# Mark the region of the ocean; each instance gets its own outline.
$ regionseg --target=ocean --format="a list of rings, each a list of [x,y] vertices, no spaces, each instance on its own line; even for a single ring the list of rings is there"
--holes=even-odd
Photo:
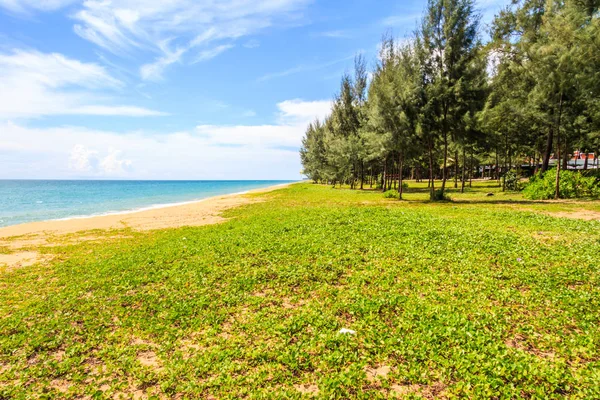
[[[163,207],[169,205],[194,201],[216,196],[243,192],[294,181],[145,181],[37,180],[0,180],[0,227],[9,226],[28,222],[78,218]]]

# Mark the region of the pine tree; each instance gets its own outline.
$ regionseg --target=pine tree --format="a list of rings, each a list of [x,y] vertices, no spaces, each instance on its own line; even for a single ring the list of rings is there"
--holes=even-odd
[[[431,129],[440,136],[443,148],[442,182],[440,197],[444,197],[446,183],[448,176],[448,150],[452,133],[464,131],[463,115],[469,110],[468,100],[470,88],[473,84],[473,79],[478,78],[480,74],[475,68],[480,46],[479,37],[479,16],[475,14],[473,0],[429,0],[427,11],[418,33],[418,41],[420,60],[422,66],[429,110],[432,120]]]

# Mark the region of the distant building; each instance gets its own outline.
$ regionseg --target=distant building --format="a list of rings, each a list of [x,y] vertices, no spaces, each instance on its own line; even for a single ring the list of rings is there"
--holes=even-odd
[[[587,157],[587,169],[595,169],[599,168],[599,164],[600,162],[595,153],[584,153],[577,150],[574,153],[568,161],[568,169],[584,169],[586,159]],[[556,159],[553,153],[550,160],[550,164],[556,164]]]

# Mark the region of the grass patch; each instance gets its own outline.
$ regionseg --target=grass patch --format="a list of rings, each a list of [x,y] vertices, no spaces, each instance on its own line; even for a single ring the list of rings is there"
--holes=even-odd
[[[600,347],[598,255],[600,251],[600,222],[551,217],[544,213],[580,209],[599,210],[592,202],[554,203],[526,201],[517,193],[501,193],[494,182],[478,183],[463,194],[449,189],[452,202],[430,203],[426,185],[411,182],[402,202],[386,199],[377,191],[357,191],[306,184],[295,185],[262,196],[266,201],[226,211],[231,220],[219,225],[125,234],[108,241],[83,241],[44,249],[58,256],[49,265],[24,268],[0,275],[0,398],[148,396],[202,398],[388,398],[393,396],[415,398],[461,397],[468,398],[596,398],[600,396]],[[352,329],[356,334],[338,334],[341,328]]]

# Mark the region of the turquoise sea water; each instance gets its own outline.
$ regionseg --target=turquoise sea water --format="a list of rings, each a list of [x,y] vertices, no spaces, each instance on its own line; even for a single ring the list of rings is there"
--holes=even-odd
[[[0,180],[0,227],[36,221],[66,219],[131,211],[199,200],[214,196],[236,193],[290,182],[292,181],[71,181],[49,180]]]

